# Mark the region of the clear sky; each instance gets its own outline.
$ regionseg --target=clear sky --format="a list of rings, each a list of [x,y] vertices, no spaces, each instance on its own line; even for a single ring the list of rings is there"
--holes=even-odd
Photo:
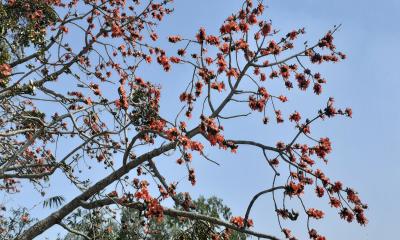
[[[327,97],[335,96],[337,106],[352,107],[354,114],[352,119],[338,118],[316,124],[313,128],[316,136],[329,136],[333,143],[333,150],[326,172],[333,179],[342,181],[358,190],[363,200],[368,203],[369,209],[366,213],[370,221],[366,227],[342,222],[335,211],[327,211],[326,219],[312,223],[329,239],[397,239],[396,229],[400,227],[398,216],[400,215],[398,183],[400,175],[400,162],[396,154],[400,149],[400,114],[398,110],[400,102],[400,82],[398,57],[400,53],[399,41],[400,37],[400,1],[396,0],[373,1],[369,0],[338,0],[334,1],[298,0],[270,0],[267,12],[275,27],[285,32],[305,26],[307,34],[304,40],[315,41],[335,25],[344,24],[335,36],[337,47],[348,55],[348,60],[335,64],[327,64],[317,68],[329,80],[321,97],[311,97],[299,91],[292,91],[286,115],[295,109],[311,114],[325,104]],[[219,196],[232,208],[233,215],[244,215],[245,209],[252,195],[270,186],[272,173],[265,163],[261,153],[252,148],[243,148],[235,155],[218,151],[210,151],[209,156],[221,163],[220,168],[199,159],[194,163],[197,170],[198,183],[195,188],[187,187],[194,195]],[[217,33],[220,25],[225,18],[239,7],[242,1],[236,0],[175,0],[174,4],[175,12],[160,25],[162,38],[173,33],[193,37],[198,29],[203,26],[211,33]],[[233,138],[245,138],[271,144],[280,139],[286,140],[294,135],[290,124],[283,128],[263,127],[259,115],[237,123],[227,123],[226,132]],[[169,74],[160,74],[149,71],[142,72],[146,80],[154,79],[163,86],[161,114],[173,116],[179,108],[177,96],[184,88],[191,75],[191,68],[178,68]],[[263,197],[256,203],[251,216],[255,221],[255,230],[280,236],[270,197]],[[177,173],[173,158],[161,163],[161,171],[167,173],[171,180],[180,180],[183,175]],[[305,239],[305,221],[293,227],[300,239]],[[308,200],[307,205],[329,209],[328,203],[317,201],[313,197]],[[51,230],[37,239],[53,239],[56,231]]]

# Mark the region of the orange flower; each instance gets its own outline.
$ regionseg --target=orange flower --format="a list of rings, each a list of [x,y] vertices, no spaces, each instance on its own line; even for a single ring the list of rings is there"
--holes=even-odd
[[[324,214],[325,213],[321,211],[313,208],[311,208],[307,210],[307,212],[308,216],[316,219],[320,219],[323,218]]]
[[[264,24],[261,30],[261,31],[263,35],[263,36],[267,36],[271,31],[272,29],[271,24],[267,23],[268,24]]]
[[[289,120],[292,121],[294,121],[298,123],[299,122],[301,118],[300,113],[299,114],[296,110],[292,115],[291,114]]]
[[[243,218],[239,216],[234,216],[236,217],[232,217],[230,220],[230,222],[240,228],[242,228],[244,225],[244,220]]]
[[[317,186],[315,190],[316,193],[318,197],[323,197],[324,193],[324,189],[322,187],[318,186]]]
[[[7,77],[11,75],[12,71],[12,69],[9,64],[3,63],[5,64],[1,64],[0,67],[0,73],[3,77]]]
[[[182,40],[180,36],[176,35],[172,36],[171,36],[168,38],[169,42],[174,43],[178,42]]]

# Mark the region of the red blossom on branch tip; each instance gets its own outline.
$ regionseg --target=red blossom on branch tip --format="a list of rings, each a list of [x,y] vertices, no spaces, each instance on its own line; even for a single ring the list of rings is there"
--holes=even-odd
[[[325,192],[325,191],[323,187],[317,186],[315,190],[316,193],[319,198],[323,197]]]
[[[243,228],[245,225],[244,218],[243,218],[239,216],[234,216],[236,217],[231,217],[230,222],[240,228]],[[247,221],[246,226],[248,227],[252,227],[253,225],[254,224],[252,219],[247,219]]]
[[[169,36],[168,40],[170,41],[168,42],[175,43],[176,43],[182,40],[181,36],[177,35],[172,35],[174,36]]]
[[[295,111],[294,113],[290,115],[289,120],[292,121],[296,122],[297,124],[301,119],[301,117],[299,112]]]
[[[196,178],[194,169],[189,169],[188,172],[189,170],[189,174],[188,179],[194,187],[195,183],[196,185]]]
[[[350,223],[351,222],[354,220],[354,215],[352,211],[347,208],[343,208],[342,210],[341,208],[340,214],[339,212],[341,218],[346,220],[346,221]]]
[[[310,239],[317,240],[325,240],[327,239],[323,236],[318,234],[316,230],[315,229],[311,229],[310,231],[309,229],[309,233]]]
[[[206,40],[208,44],[218,46],[220,44],[220,40],[217,36],[209,35],[206,38]]]
[[[332,207],[339,208],[341,205],[341,201],[339,199],[332,197],[330,197],[330,204]]]
[[[206,38],[206,33],[204,28],[200,28],[199,32],[196,36],[198,42],[203,42]]]
[[[307,214],[308,216],[316,219],[320,219],[324,217],[324,213],[323,211],[312,208],[311,208],[307,210]]]
[[[347,108],[346,107],[345,112],[347,115],[347,116],[351,118],[353,114],[353,113],[351,108]]]
[[[293,196],[297,196],[302,194],[304,190],[304,184],[300,182],[301,183],[297,183],[297,184],[292,181],[291,180],[287,186],[286,184],[285,193],[286,194],[291,197]]]
[[[265,23],[262,28],[261,33],[262,31],[263,36],[267,36],[272,31],[272,27],[271,24],[267,23]]]

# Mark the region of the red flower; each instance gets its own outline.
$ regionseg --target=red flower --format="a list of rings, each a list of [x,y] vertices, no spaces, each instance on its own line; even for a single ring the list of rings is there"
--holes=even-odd
[[[114,198],[118,197],[118,193],[115,191],[111,191],[113,192],[110,192],[107,196],[111,198]]]
[[[189,174],[188,179],[194,187],[195,184],[196,182],[195,172],[194,169],[189,169]]]
[[[320,219],[323,218],[324,214],[322,211],[312,208],[308,209],[307,212],[308,216],[316,219]]]
[[[339,181],[337,181],[337,183],[336,181],[332,187],[332,190],[337,193],[338,192],[342,190],[342,186],[343,186],[341,182]]]
[[[293,40],[297,37],[298,33],[297,31],[293,31],[289,33],[288,32],[287,37],[291,40]]]
[[[23,214],[21,217],[21,222],[25,223],[29,222],[29,218],[28,214]]]
[[[361,204],[361,201],[357,194],[356,195],[355,191],[349,188],[347,190],[346,188],[347,195],[347,199],[351,202],[355,204]]]
[[[330,153],[332,149],[331,144],[329,138],[321,138],[318,146],[314,147],[313,149],[314,149],[317,156],[323,159],[327,156],[326,155]]]
[[[343,208],[340,212],[339,214],[341,218],[346,220],[348,222],[352,222],[354,219],[354,214],[347,208]]]
[[[254,13],[250,15],[248,19],[248,21],[251,25],[252,23],[252,25],[257,23],[257,18],[255,14]]]
[[[163,212],[164,210],[157,199],[154,198],[149,201],[148,200],[146,211],[145,213],[146,217],[150,218],[151,217],[155,217],[158,222],[161,222],[163,219]]]
[[[197,40],[199,41],[197,42],[201,42],[205,40],[206,38],[206,33],[204,28],[200,28],[199,32],[196,36]]]
[[[272,28],[271,24],[267,23],[265,24],[264,24],[261,30],[261,31],[264,37],[265,36],[266,36],[271,32]]]
[[[4,63],[0,65],[0,73],[3,77],[7,77],[11,75],[12,71],[12,69],[9,64]]]
[[[291,236],[291,231],[289,229],[283,228],[282,231],[284,234],[286,238],[290,238]]]
[[[218,56],[217,65],[219,66],[218,71],[218,73],[220,73],[224,71],[225,71],[227,64],[222,54],[218,54]]]
[[[186,52],[185,51],[184,49],[179,49],[177,53],[179,54],[177,55],[184,56]]]
[[[203,83],[199,81],[195,83],[195,90],[196,88],[195,94],[196,96],[200,96],[202,91]]]
[[[276,118],[277,123],[283,123],[284,121],[283,116],[282,118],[281,111],[280,110],[276,110],[275,112]]]
[[[179,136],[179,132],[178,132],[177,128],[174,127],[169,129],[166,132],[167,136],[169,140],[174,140]]]
[[[297,74],[296,75],[296,79],[298,82],[298,87],[302,90],[306,90],[308,87],[310,83],[310,80],[306,78],[304,74],[299,73]]]
[[[304,189],[304,185],[301,183],[296,184],[292,181],[291,180],[287,186],[286,185],[285,194],[286,194],[290,196],[294,196],[302,194]]]
[[[161,54],[161,55],[157,57],[157,60],[160,65],[162,65],[165,71],[169,71],[170,70],[170,66],[168,57],[164,54]]]
[[[174,36],[169,36],[168,40],[170,41],[168,42],[174,43],[178,42],[182,40],[180,36],[176,35],[172,35]]]
[[[231,20],[229,22],[221,26],[220,31],[222,35],[233,32],[236,32],[240,30],[240,28],[236,22]]]
[[[290,76],[290,68],[286,65],[282,65],[280,68],[280,74],[284,79],[288,79]]]
[[[170,56],[170,59],[172,63],[177,63],[175,64],[180,63],[181,59],[177,57],[172,56],[171,58]]]
[[[345,112],[347,115],[347,116],[351,118],[352,117],[352,113],[353,113],[351,108],[347,108],[346,107]]]
[[[213,45],[219,45],[220,43],[220,41],[218,37],[216,36],[210,35],[206,37],[206,40],[208,44]]]
[[[219,91],[217,92],[221,92],[224,88],[225,90],[225,86],[223,82],[217,83],[218,82],[215,82],[211,83],[211,88],[212,88],[214,89]]]
[[[67,33],[69,32],[67,31],[69,31],[67,27],[63,25],[62,24],[59,28],[62,32]]]
[[[123,31],[122,31],[121,27],[114,22],[113,23],[111,27],[112,34],[110,35],[113,37],[118,37],[123,35]]]
[[[315,83],[313,88],[314,92],[314,93],[318,95],[322,93],[322,86],[320,84],[316,83]]]
[[[330,197],[330,204],[332,207],[339,208],[341,205],[341,201],[339,199],[332,197]]]
[[[272,79],[278,77],[278,75],[277,71],[272,71],[270,75],[268,76]]]
[[[300,113],[299,114],[296,110],[292,115],[291,114],[289,120],[292,121],[294,121],[298,123],[299,122],[301,118]]]
[[[260,76],[260,81],[265,81],[266,80],[266,76],[265,73],[261,73]]]
[[[244,225],[244,220],[243,218],[239,216],[234,216],[236,217],[232,217],[230,220],[230,222],[240,228],[242,228]]]
[[[323,197],[324,193],[324,191],[323,187],[317,186],[315,190],[316,193],[318,197]]]
[[[287,102],[288,100],[286,96],[281,95],[277,98],[282,102]]]
[[[258,88],[258,92],[264,99],[268,99],[270,95],[269,94],[265,88],[264,87],[260,87]]]
[[[229,68],[229,72],[228,70],[226,74],[228,77],[232,77],[231,76],[235,78],[238,78],[239,74],[237,69],[235,68],[231,68],[230,70]]]
[[[282,142],[280,141],[276,143],[276,147],[281,150],[285,149],[285,144]]]
[[[158,37],[157,33],[154,32],[150,34],[150,36],[151,40],[155,41],[159,38]]]
[[[246,33],[247,32],[248,32],[250,28],[248,24],[243,20],[239,23],[239,27],[241,31]]]
[[[262,112],[265,106],[265,100],[264,98],[259,100],[255,99],[255,97],[253,96],[249,96],[249,107],[253,110],[259,110],[257,111]]]

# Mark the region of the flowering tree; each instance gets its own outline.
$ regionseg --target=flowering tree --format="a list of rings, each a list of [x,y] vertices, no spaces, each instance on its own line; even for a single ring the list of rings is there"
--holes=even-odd
[[[267,194],[272,197],[279,227],[286,238],[296,239],[282,220],[296,221],[301,213],[307,216],[307,230],[311,239],[326,239],[311,226],[310,219],[324,218],[324,211],[307,207],[303,199],[307,189],[313,189],[317,197],[325,199],[331,207],[337,208],[341,218],[349,222],[355,220],[362,225],[368,223],[363,211],[368,207],[360,200],[356,191],[328,177],[318,167],[321,163],[327,163],[327,155],[332,151],[330,138],[311,135],[311,125],[317,121],[338,116],[352,117],[351,108],[340,109],[335,107],[333,98],[329,98],[320,110],[315,110],[315,116],[303,116],[297,110],[286,117],[279,107],[289,102],[284,92],[296,88],[307,92],[311,87],[314,94],[319,95],[326,81],[320,73],[311,71],[306,65],[345,60],[345,55],[336,49],[333,40],[339,26],[334,27],[312,45],[305,44],[299,49],[295,47],[297,36],[305,34],[304,28],[282,34],[273,26],[264,12],[265,4],[261,1],[246,0],[238,11],[229,16],[217,29],[207,30],[201,27],[192,39],[173,34],[167,39],[176,53],[170,54],[160,47],[164,39],[158,39],[157,24],[173,12],[171,0],[149,0],[142,3],[138,0],[1,0],[0,115],[0,173],[2,194],[8,195],[23,190],[21,183],[31,184],[37,188],[53,182],[55,175],[67,178],[81,193],[67,200],[60,196],[47,199],[44,205],[56,204],[59,208],[43,219],[36,219],[24,208],[0,213],[0,236],[6,238],[33,239],[55,225],[60,225],[72,233],[79,235],[65,220],[82,208],[94,211],[115,205],[138,210],[149,220],[163,221],[164,216],[197,220],[225,228],[223,232],[209,231],[209,237],[213,239],[226,239],[232,230],[261,238],[274,239],[278,237],[252,230],[251,210],[258,197]],[[182,198],[177,197],[180,191],[178,183],[169,182],[157,167],[157,159],[164,155],[177,156],[177,168],[183,165],[187,167],[187,178],[194,186],[197,178],[191,162],[195,156],[219,164],[205,154],[207,146],[231,151],[233,155],[245,145],[259,149],[272,173],[271,187],[252,196],[243,216],[233,217],[228,221],[192,211],[193,204],[189,193],[184,193]],[[182,64],[194,70],[186,87],[177,100],[183,106],[174,119],[166,119],[159,112],[161,90],[159,86],[140,76],[139,69],[155,61],[166,73],[176,64]],[[246,117],[257,112],[261,113],[260,124],[280,124],[286,120],[292,122],[295,129],[293,138],[286,142],[281,141],[272,146],[249,139],[231,139],[223,127],[224,123]],[[85,162],[94,160],[106,168],[107,174],[99,179],[85,180],[89,175]],[[231,115],[223,110],[232,105],[246,105],[250,112],[245,114]],[[290,210],[284,206],[287,201],[300,201],[302,209]],[[268,86],[271,81],[281,81],[282,89],[272,91]],[[167,208],[163,203],[171,198],[180,209]],[[66,153],[62,156],[56,153],[61,142]],[[282,184],[277,183],[278,175],[288,179]],[[151,176],[153,181],[148,181],[144,175]]]

